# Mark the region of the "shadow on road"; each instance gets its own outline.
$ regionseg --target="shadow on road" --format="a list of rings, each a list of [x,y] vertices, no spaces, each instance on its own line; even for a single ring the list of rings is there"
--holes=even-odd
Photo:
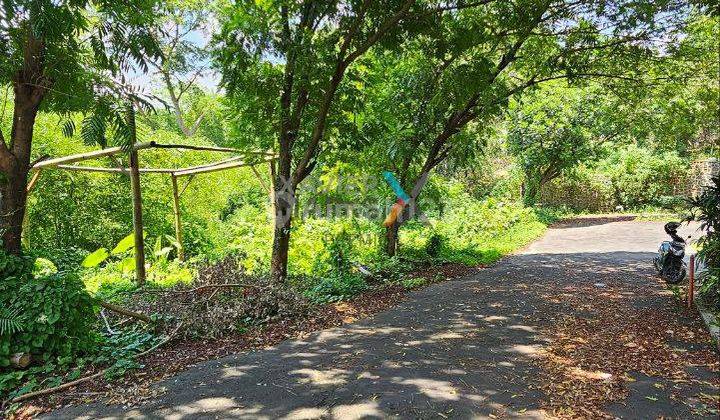
[[[651,278],[651,253],[614,252],[610,253],[540,254],[512,256],[470,278],[440,283],[412,293],[409,299],[396,307],[359,322],[314,333],[302,339],[287,341],[273,348],[239,354],[200,364],[177,376],[156,385],[160,395],[135,409],[97,404],[67,409],[53,413],[54,418],[143,417],[184,419],[209,417],[261,419],[290,418],[323,418],[362,419],[396,416],[404,418],[473,418],[479,416],[502,415],[507,417],[542,418],[540,408],[547,399],[539,387],[540,369],[536,361],[547,342],[542,333],[564,315],[577,313],[566,296],[582,294],[587,287],[613,288],[641,307],[666,310],[663,301],[668,299],[667,292]],[[590,310],[581,316],[593,317]]]

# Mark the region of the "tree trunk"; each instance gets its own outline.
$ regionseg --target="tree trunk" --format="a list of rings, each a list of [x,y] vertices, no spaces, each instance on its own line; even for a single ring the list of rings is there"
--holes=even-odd
[[[539,196],[539,191],[541,187],[537,182],[533,181],[528,181],[522,185],[524,185],[523,192],[523,199],[524,205],[529,207],[536,205],[538,194]]]
[[[2,173],[0,180],[0,230],[2,234],[3,247],[6,252],[17,255],[22,252],[22,230],[27,198],[27,185],[30,161],[30,153],[35,119],[38,111],[39,101],[35,104],[32,99],[24,96],[15,96],[14,115],[11,133],[11,149],[4,148],[0,156],[0,169]]]
[[[0,232],[2,236],[3,247],[6,252],[17,255],[22,252],[22,230],[27,198],[27,185],[34,124],[40,105],[51,82],[44,75],[44,42],[36,38],[31,33],[26,40],[23,50],[23,65],[13,77],[14,103],[13,118],[9,145],[0,132]]]
[[[12,170],[6,173],[0,188],[0,194],[2,218],[0,224],[2,232],[2,238],[4,250],[9,253],[17,255],[21,253],[22,245],[21,247],[22,227],[26,202],[25,185],[24,181],[28,175],[17,170]]]
[[[272,201],[273,199],[274,232],[271,262],[271,276],[273,280],[283,282],[287,279],[288,271],[287,269],[290,238],[290,233],[295,202],[295,197],[296,185],[290,180],[291,164],[291,156],[289,152],[289,147],[281,148],[279,158],[277,171],[274,175]],[[281,144],[286,144],[287,137],[281,139]]]
[[[386,228],[385,237],[385,249],[387,256],[391,257],[395,256],[397,252],[399,239],[398,234],[400,225],[397,223],[395,223],[391,226]]]
[[[275,226],[272,250],[271,267],[271,276],[275,281],[284,282],[287,278],[287,271],[290,237],[290,233],[292,221],[292,205],[279,198],[275,198]],[[275,197],[280,196],[276,191]]]

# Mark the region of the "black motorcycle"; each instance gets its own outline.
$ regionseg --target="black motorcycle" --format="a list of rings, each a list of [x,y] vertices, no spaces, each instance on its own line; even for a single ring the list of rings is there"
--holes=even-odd
[[[662,278],[669,283],[676,284],[680,282],[685,278],[687,271],[687,265],[684,259],[685,253],[686,241],[677,234],[677,230],[682,224],[675,222],[668,222],[664,227],[665,231],[673,240],[662,242],[658,251],[658,255],[654,259],[654,263],[655,267]]]

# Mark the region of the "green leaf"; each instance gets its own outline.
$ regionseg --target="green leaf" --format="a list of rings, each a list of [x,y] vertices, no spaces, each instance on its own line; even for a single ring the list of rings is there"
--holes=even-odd
[[[133,271],[135,267],[135,260],[133,257],[129,257],[124,259],[121,261],[121,269],[124,273]]]
[[[179,249],[180,247],[179,241],[178,243],[176,239],[176,238],[172,236],[166,234],[165,237],[172,246]]]
[[[112,255],[116,255],[121,254],[132,248],[134,244],[134,233],[131,233],[118,242],[111,252]]]
[[[90,254],[83,260],[81,265],[86,268],[90,268],[95,267],[104,261],[108,258],[109,254],[106,248],[99,248],[99,249]]]
[[[169,253],[173,250],[173,247],[165,247],[161,249],[154,252],[154,255],[157,257],[161,257],[166,258]]]

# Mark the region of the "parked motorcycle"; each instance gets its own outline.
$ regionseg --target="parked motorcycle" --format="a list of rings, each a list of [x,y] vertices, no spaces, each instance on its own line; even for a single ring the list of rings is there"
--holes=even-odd
[[[672,240],[662,242],[658,250],[658,254],[654,259],[654,264],[656,269],[662,278],[669,283],[676,284],[680,282],[685,278],[687,271],[687,265],[684,259],[685,253],[686,241],[677,234],[677,229],[682,225],[677,222],[670,222],[664,225],[665,232],[670,236]]]

